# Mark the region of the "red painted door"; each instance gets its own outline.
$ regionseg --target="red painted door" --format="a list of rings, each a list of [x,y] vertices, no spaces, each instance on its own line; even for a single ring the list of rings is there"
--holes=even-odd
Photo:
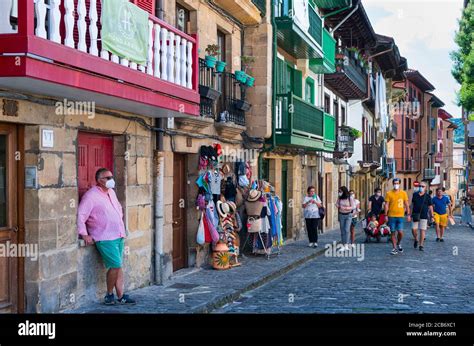
[[[95,176],[95,172],[100,168],[106,168],[113,172],[113,140],[112,136],[97,134],[83,132],[79,132],[78,137],[78,149],[77,153],[78,167],[78,179],[79,199],[90,188],[96,185]]]

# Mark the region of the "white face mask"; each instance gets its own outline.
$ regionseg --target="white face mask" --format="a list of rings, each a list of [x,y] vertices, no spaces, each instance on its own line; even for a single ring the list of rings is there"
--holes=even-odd
[[[381,196],[381,193],[376,193],[376,196],[379,197]]]
[[[342,192],[340,192],[339,191],[338,196],[342,196]]]
[[[105,185],[108,189],[114,189],[115,187],[115,183],[114,179],[110,179],[109,181],[108,179]]]
[[[355,197],[355,194],[350,194],[350,197],[353,198]]]
[[[394,189],[398,190],[400,187],[400,185],[398,184],[394,184]]]

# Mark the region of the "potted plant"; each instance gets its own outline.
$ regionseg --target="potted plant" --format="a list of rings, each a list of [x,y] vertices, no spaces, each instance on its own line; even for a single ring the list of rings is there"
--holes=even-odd
[[[217,60],[217,56],[219,53],[219,46],[215,44],[209,44],[205,50],[207,54],[205,57],[206,65],[209,68],[214,68],[216,65]]]
[[[247,71],[251,63],[255,62],[255,58],[251,56],[242,56],[241,59],[242,69],[241,71],[237,71],[235,72],[236,78],[242,84],[246,84],[249,86],[253,86],[253,85],[255,78],[248,75],[247,76]]]
[[[360,138],[362,136],[362,132],[354,128],[350,128],[349,132],[349,136],[350,136],[355,139]]]

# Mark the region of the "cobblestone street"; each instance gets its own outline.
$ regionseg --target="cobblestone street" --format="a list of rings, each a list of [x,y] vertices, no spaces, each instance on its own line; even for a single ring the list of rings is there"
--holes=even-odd
[[[474,292],[473,274],[474,252],[474,231],[466,227],[455,226],[446,231],[444,244],[435,242],[436,234],[433,228],[428,230],[425,245],[425,253],[414,249],[411,231],[406,232],[403,242],[405,253],[394,256],[390,254],[391,245],[383,241],[379,243],[370,243],[365,246],[364,259],[360,261],[356,258],[339,258],[320,256],[279,278],[243,295],[240,299],[219,309],[219,313],[252,313],[259,312],[278,313],[467,313],[474,313],[474,303],[472,299]]]

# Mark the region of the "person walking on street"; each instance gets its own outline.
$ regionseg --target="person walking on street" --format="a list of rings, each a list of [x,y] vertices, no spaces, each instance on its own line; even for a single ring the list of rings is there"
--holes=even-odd
[[[349,246],[348,245],[350,241],[350,231],[352,219],[352,213],[356,206],[354,199],[351,198],[347,187],[343,186],[338,191],[339,196],[335,206],[338,208],[338,219],[340,224],[341,236],[341,243],[343,244],[343,248],[340,250],[348,250]]]
[[[461,200],[461,209],[462,211],[461,224],[465,224],[470,227],[472,228],[472,210],[467,196],[464,196]]]
[[[303,201],[304,214],[305,222],[309,240],[309,247],[317,247],[318,237],[318,233],[320,218],[319,210],[322,206],[322,202],[317,194],[314,186],[309,186],[307,189],[307,194]]]
[[[361,212],[360,206],[360,202],[357,198],[356,200],[355,192],[352,190],[350,190],[350,198],[354,200],[356,206],[354,210],[353,209],[351,224],[350,230],[351,236],[351,243],[353,247],[355,244],[355,228],[357,224],[359,216],[360,210]]]
[[[408,197],[406,192],[400,189],[400,178],[393,178],[393,190],[388,191],[385,198],[385,213],[388,217],[388,226],[390,227],[391,235],[391,240],[393,248],[390,254],[395,255],[399,253],[403,253],[403,249],[401,245],[401,241],[403,237],[404,222],[405,210],[407,214],[407,221],[410,222],[411,220],[410,207],[408,201]]]
[[[106,279],[107,293],[104,299],[104,304],[108,305],[112,305],[116,303],[123,304],[135,304],[135,300],[131,299],[127,294],[124,294],[124,276],[122,268],[123,260],[124,240],[126,236],[125,226],[123,220],[123,211],[121,206],[114,191],[115,184],[112,172],[105,168],[100,168],[95,175],[97,185],[88,190],[83,196],[78,208],[77,223],[77,229],[78,233],[83,239],[86,245],[95,244],[104,262],[107,269]],[[117,294],[117,300],[115,300],[114,291],[114,287]]]
[[[432,199],[434,207],[434,213],[433,213],[436,226],[436,232],[437,236],[436,241],[439,242],[444,242],[444,231],[448,224],[448,219],[449,215],[452,215],[451,206],[451,202],[449,197],[443,194],[442,188],[436,188],[436,195]]]
[[[382,192],[380,188],[376,188],[373,195],[369,198],[368,209],[368,217],[370,218],[372,214],[375,214],[377,219],[378,219],[380,214],[384,209],[383,210],[384,203],[385,201],[383,195],[382,197]]]
[[[416,249],[419,243],[419,251],[424,251],[424,243],[426,232],[428,226],[429,212],[433,213],[433,204],[431,199],[426,191],[426,183],[422,182],[418,188],[414,191],[412,198],[412,232],[414,239],[414,247]],[[418,242],[418,230],[420,230],[420,237]]]

